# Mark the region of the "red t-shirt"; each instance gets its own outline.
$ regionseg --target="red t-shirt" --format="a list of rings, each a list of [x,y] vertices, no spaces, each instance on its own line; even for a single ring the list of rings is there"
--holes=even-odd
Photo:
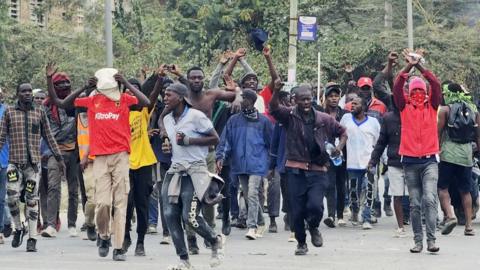
[[[264,115],[268,117],[269,118],[271,122],[275,122],[275,119],[270,115],[269,110],[269,104],[271,100],[273,93],[274,92],[270,89],[269,85],[266,85],[259,93],[259,95],[263,98],[265,106],[265,111]]]
[[[102,95],[99,94],[91,97],[77,98],[74,103],[75,107],[83,107],[87,109],[90,137],[90,155],[94,156],[101,155],[108,155],[126,151],[130,153],[130,140],[129,107],[138,103],[137,97],[126,94],[122,94],[119,102],[115,102]]]

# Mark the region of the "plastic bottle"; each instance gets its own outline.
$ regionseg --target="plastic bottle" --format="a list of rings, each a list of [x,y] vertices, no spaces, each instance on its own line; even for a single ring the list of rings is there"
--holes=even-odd
[[[333,151],[335,150],[335,146],[332,144],[326,141],[325,143],[325,147],[326,151],[328,154],[331,160],[334,165],[335,166],[339,166],[341,165],[343,161],[341,155],[333,156],[332,155]]]

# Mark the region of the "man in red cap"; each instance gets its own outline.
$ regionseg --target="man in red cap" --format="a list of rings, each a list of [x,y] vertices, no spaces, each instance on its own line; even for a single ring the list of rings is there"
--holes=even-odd
[[[435,237],[438,201],[437,190],[438,174],[437,155],[439,151],[439,142],[437,134],[437,110],[440,105],[442,97],[440,87],[440,83],[432,72],[424,68],[419,59],[412,56],[409,50],[405,50],[403,54],[407,63],[405,67],[396,78],[393,89],[394,101],[400,112],[401,122],[401,135],[399,152],[404,169],[405,179],[407,184],[410,197],[411,216],[415,245],[409,252],[416,253],[422,252],[423,246],[422,211],[425,216],[427,243],[427,251],[432,252],[438,252],[439,248],[435,245]],[[410,79],[408,87],[408,93],[404,95],[404,86],[413,67],[419,70],[423,77],[427,79],[430,85],[430,90],[423,79],[415,76]]]
[[[58,161],[52,156],[49,157],[47,165],[48,171],[47,212],[47,227],[40,233],[44,237],[55,237],[57,222],[57,215],[61,199],[61,183],[64,176],[68,186],[68,211],[67,215],[69,235],[74,238],[78,235],[76,229],[79,184],[77,175],[79,168],[78,154],[76,144],[76,126],[75,109],[66,109],[59,106],[54,102],[52,98],[47,98],[44,102],[44,107],[48,121],[52,132],[61,152],[66,165],[66,174],[60,169]],[[53,63],[49,63],[46,68],[46,74],[49,93],[54,91],[59,99],[63,99],[71,93],[71,81],[68,75],[63,72],[58,72]]]
[[[373,84],[372,80],[368,77],[362,77],[358,80],[357,85],[359,89],[358,95],[366,101],[368,105],[368,110],[367,115],[374,117],[380,120],[381,116],[387,111],[387,107],[383,102],[373,96]],[[352,111],[352,103],[350,102],[345,105],[345,110]]]

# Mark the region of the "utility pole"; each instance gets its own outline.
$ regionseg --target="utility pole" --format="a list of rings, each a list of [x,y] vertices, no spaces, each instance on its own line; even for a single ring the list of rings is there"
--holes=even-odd
[[[413,15],[412,0],[407,0],[407,22],[408,40],[408,47],[413,50],[413,45],[414,47],[413,40]]]
[[[289,41],[288,54],[289,52],[288,59],[288,83],[292,83],[296,81],[296,67],[297,45],[297,34],[298,12],[298,0],[290,0],[290,14],[289,19],[290,23],[289,28]]]
[[[105,16],[104,20],[105,24],[105,37],[106,57],[106,61],[107,67],[113,67],[113,51],[112,30],[112,4],[113,0],[105,0]]]

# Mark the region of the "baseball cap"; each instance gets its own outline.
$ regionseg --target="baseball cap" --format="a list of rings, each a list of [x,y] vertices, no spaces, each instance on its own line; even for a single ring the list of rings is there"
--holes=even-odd
[[[256,92],[251,89],[247,88],[242,90],[242,97],[250,100],[253,102],[255,102],[257,100],[257,96]]]
[[[118,70],[113,68],[103,68],[94,73],[97,80],[97,91],[101,94],[105,95],[108,98],[114,101],[119,101],[121,96],[118,83],[113,76],[118,73]]]
[[[172,83],[174,84],[170,84],[166,89],[167,91],[171,91],[174,92],[181,97],[183,97],[185,101],[188,105],[192,106],[190,101],[187,96],[188,94],[188,89],[184,84],[180,83]]]
[[[357,85],[360,89],[361,88],[365,86],[373,87],[373,83],[371,79],[368,77],[362,77],[358,80]]]
[[[334,82],[330,82],[325,85],[325,96],[326,96],[330,95],[330,93],[334,92],[338,92],[336,93],[341,94],[342,91],[341,90],[340,85]]]

